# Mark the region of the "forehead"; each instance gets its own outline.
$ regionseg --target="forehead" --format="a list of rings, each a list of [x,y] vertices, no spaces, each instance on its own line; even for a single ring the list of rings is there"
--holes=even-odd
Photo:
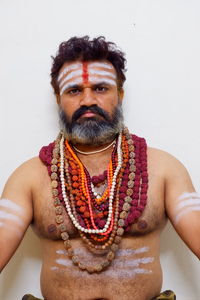
[[[58,82],[63,77],[70,72],[74,70],[78,70],[84,72],[85,72],[88,70],[95,69],[101,71],[99,70],[104,70],[113,74],[117,76],[116,71],[114,67],[109,61],[105,60],[99,60],[89,61],[85,62],[77,60],[78,61],[68,62],[64,63],[59,72],[58,78]]]

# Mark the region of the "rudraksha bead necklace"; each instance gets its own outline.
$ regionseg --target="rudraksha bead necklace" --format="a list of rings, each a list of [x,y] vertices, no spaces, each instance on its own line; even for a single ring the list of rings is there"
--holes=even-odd
[[[81,270],[85,270],[90,273],[99,272],[106,268],[111,263],[115,256],[115,252],[118,248],[124,231],[129,231],[132,224],[137,222],[143,211],[146,205],[148,184],[147,163],[146,144],[145,140],[129,134],[126,127],[119,136],[115,147],[112,154],[108,169],[104,172],[103,181],[107,180],[107,188],[101,197],[97,197],[93,191],[92,184],[92,179],[72,149],[68,142],[64,140],[64,136],[60,134],[55,143],[41,150],[40,157],[47,165],[52,182],[52,192],[55,206],[56,220],[63,240],[69,256],[72,260]],[[78,258],[74,253],[72,248],[62,214],[63,206],[64,206],[72,222],[79,232],[83,240],[91,250],[104,250],[102,256],[107,252],[105,261],[93,266],[87,266],[80,262]],[[96,181],[98,185],[102,180]]]

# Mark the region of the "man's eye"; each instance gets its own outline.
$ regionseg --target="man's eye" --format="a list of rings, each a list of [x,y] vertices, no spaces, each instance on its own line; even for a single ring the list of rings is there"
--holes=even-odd
[[[70,89],[67,93],[71,95],[74,95],[80,93],[80,89],[76,88],[77,89]]]
[[[104,86],[97,86],[95,89],[95,91],[100,92],[104,92],[108,90],[108,88]]]

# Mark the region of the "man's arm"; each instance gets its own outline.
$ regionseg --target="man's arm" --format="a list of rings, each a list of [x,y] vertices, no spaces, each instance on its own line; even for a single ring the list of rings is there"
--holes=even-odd
[[[28,227],[32,220],[33,216],[32,198],[31,191],[31,183],[30,168],[29,163],[25,163],[17,169],[11,176],[8,180],[6,184],[2,195],[0,201],[0,272],[4,268],[16,250],[20,243]]]
[[[165,201],[166,211],[169,218],[172,224],[181,238],[187,245],[196,256],[200,259],[200,196],[195,191],[188,173],[184,166],[177,160],[173,156],[168,155],[165,162],[167,167],[166,173],[165,192]]]

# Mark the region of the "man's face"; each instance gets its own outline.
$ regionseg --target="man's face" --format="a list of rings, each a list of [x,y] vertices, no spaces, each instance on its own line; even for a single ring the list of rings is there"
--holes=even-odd
[[[121,89],[120,93],[117,86],[117,74],[112,64],[107,61],[98,61],[86,62],[77,61],[69,63],[65,63],[62,67],[59,73],[58,80],[60,91],[60,95],[57,96],[60,107],[60,114],[62,125],[64,125],[67,138],[72,140],[74,143],[91,144],[89,142],[99,144],[106,143],[105,138],[106,140],[105,132],[107,134],[108,143],[111,138],[109,131],[109,127],[112,128],[112,135],[115,134],[113,130],[118,131],[121,129],[117,123],[122,122],[121,104],[122,100],[123,92]],[[79,137],[73,138],[69,136],[74,128],[76,128],[76,136],[78,133]],[[93,139],[97,134],[100,139]],[[84,128],[87,129],[83,135]],[[104,140],[99,136],[104,136]],[[115,132],[116,135],[119,132]],[[95,129],[93,133],[91,132]]]

